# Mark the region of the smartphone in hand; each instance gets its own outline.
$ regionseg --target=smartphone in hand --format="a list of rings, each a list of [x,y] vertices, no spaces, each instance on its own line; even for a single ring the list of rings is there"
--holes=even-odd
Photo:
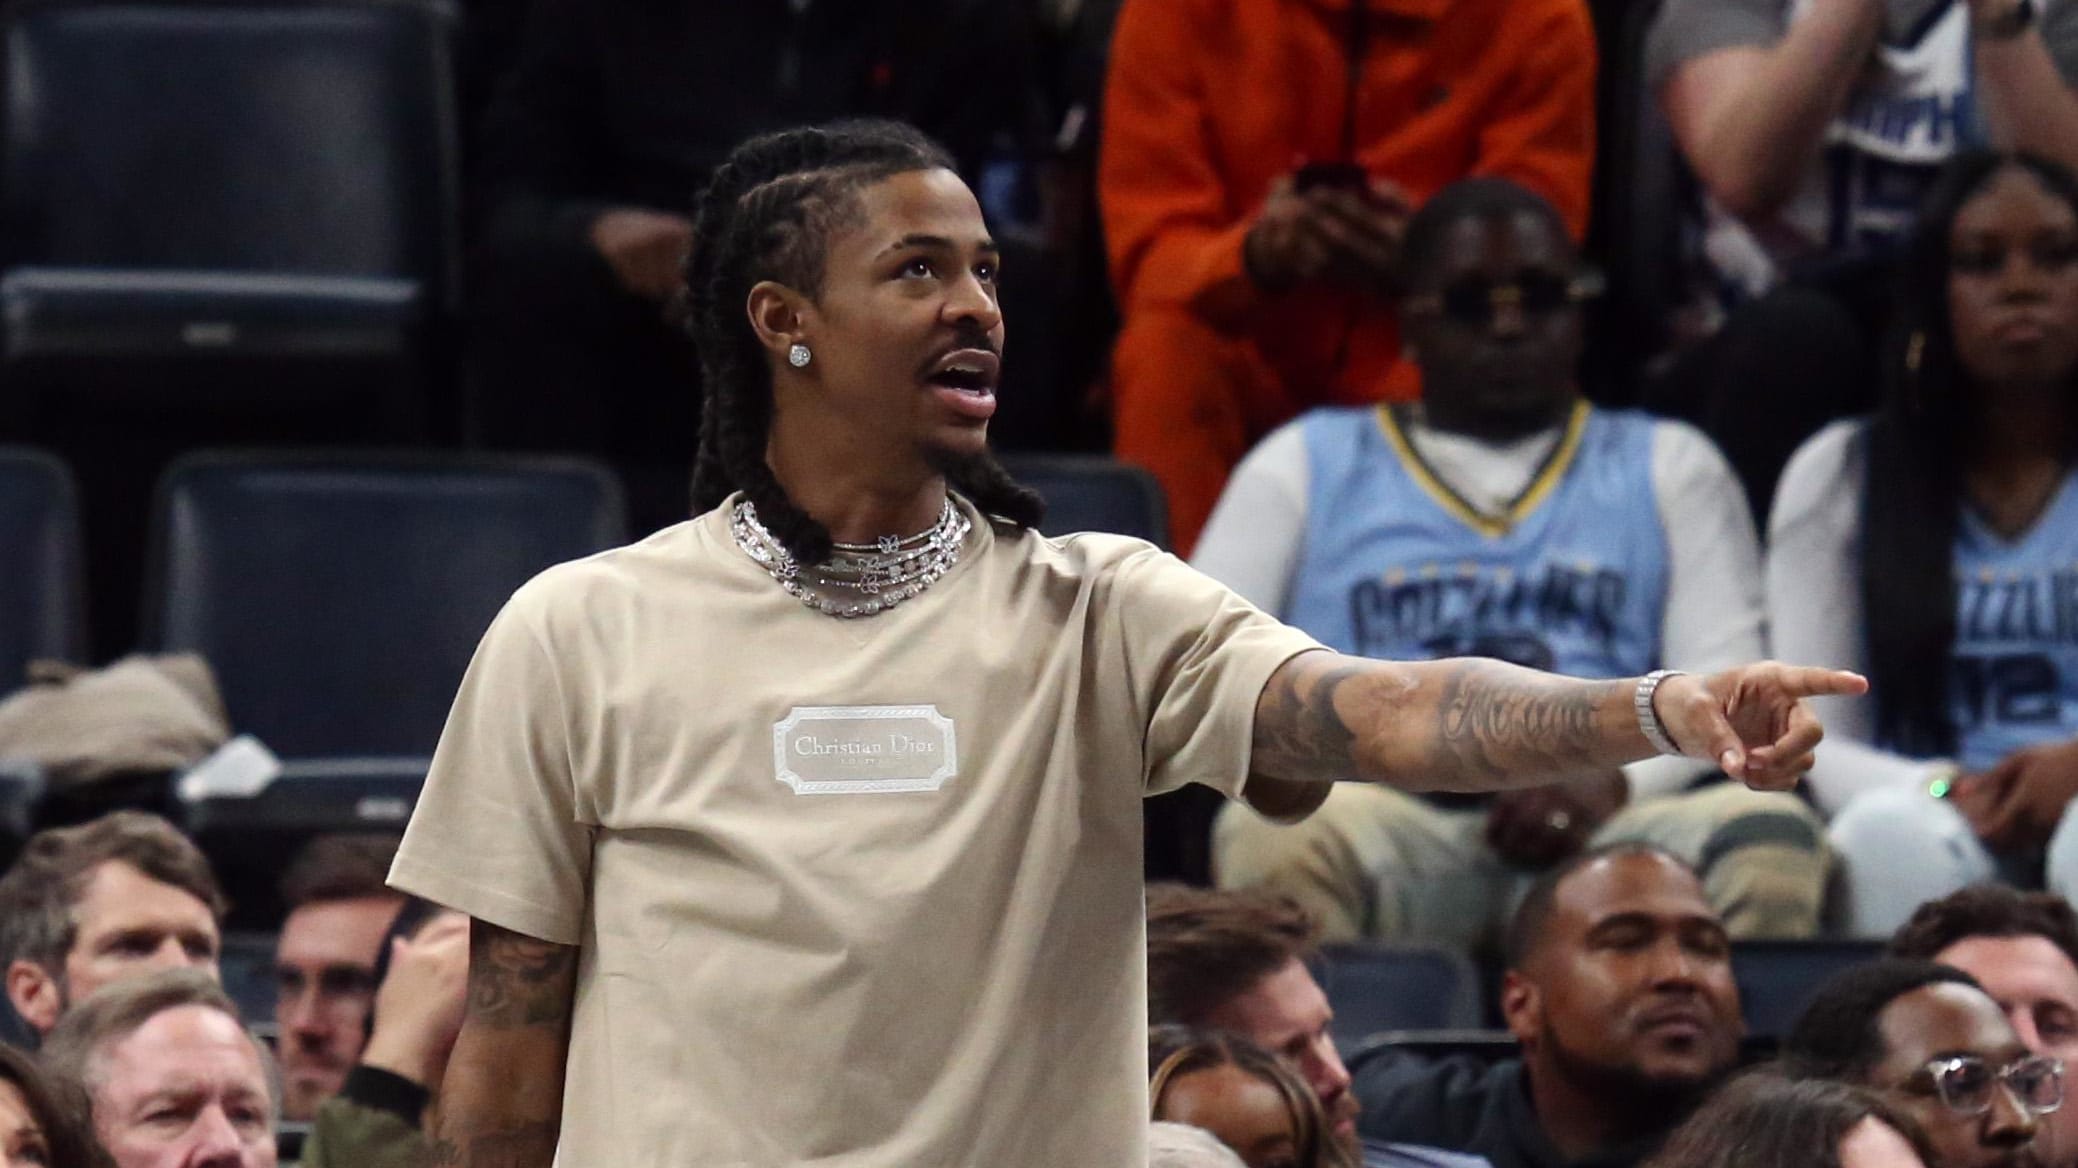
[[[1369,175],[1363,167],[1355,163],[1311,161],[1301,165],[1294,174],[1294,189],[1301,193],[1318,188],[1348,189],[1361,192],[1369,187]]]

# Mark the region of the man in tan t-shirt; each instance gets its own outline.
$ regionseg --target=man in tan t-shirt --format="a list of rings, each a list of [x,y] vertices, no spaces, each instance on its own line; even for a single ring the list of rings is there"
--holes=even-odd
[[[486,635],[456,703],[391,882],[472,915],[471,1005],[440,1096],[435,1160],[475,1168],[603,1165],[1026,1166],[1144,1162],[1146,1013],[1139,798],[1202,781],[1277,815],[1304,815],[1339,778],[1472,790],[1547,781],[1649,755],[1666,736],[1759,786],[1791,783],[1819,735],[1799,695],[1859,690],[1852,676],[1766,664],[1712,676],[1575,683],[1487,661],[1394,665],[1331,654],[1150,545],[1111,536],[1038,537],[1039,500],[1006,478],[985,447],[1002,342],[994,250],[973,197],[939,149],[904,126],[859,123],[757,139],[736,150],[702,198],[687,285],[709,398],[694,492],[700,516],[632,546],[553,569],[520,589]]]

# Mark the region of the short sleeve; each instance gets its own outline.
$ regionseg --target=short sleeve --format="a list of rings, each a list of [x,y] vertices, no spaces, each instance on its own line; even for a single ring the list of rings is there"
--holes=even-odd
[[[557,944],[578,944],[587,901],[592,832],[578,820],[568,737],[569,712],[553,658],[529,619],[524,588],[497,618],[481,642],[460,687],[426,781],[389,877],[393,886],[499,926]]]
[[[1229,589],[1172,556],[1149,547],[1122,560],[1117,569],[1113,595],[1138,708],[1147,712],[1143,781],[1146,794],[1159,794],[1196,781],[1238,799],[1249,772],[1256,706],[1265,685],[1278,668],[1297,654],[1322,647],[1313,638],[1267,615]]]
[[[1645,48],[1648,85],[1657,90],[1678,67],[1693,59],[1729,48],[1770,46],[1780,39],[1785,27],[1785,5],[1779,0],[1666,0],[1649,31]]]

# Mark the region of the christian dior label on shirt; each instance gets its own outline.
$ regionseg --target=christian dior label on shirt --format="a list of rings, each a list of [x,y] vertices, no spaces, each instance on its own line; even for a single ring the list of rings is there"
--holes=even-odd
[[[830,706],[796,707],[772,728],[776,777],[800,795],[901,793],[935,791],[958,773],[954,723],[931,705],[915,706]]]

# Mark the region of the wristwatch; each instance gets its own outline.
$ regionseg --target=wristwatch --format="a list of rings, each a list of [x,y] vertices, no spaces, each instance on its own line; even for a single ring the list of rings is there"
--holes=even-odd
[[[1988,18],[1980,17],[1972,22],[1973,34],[1984,39],[2000,41],[2013,39],[2023,33],[2035,24],[2038,14],[2035,0],[2015,0],[1996,15]]]

